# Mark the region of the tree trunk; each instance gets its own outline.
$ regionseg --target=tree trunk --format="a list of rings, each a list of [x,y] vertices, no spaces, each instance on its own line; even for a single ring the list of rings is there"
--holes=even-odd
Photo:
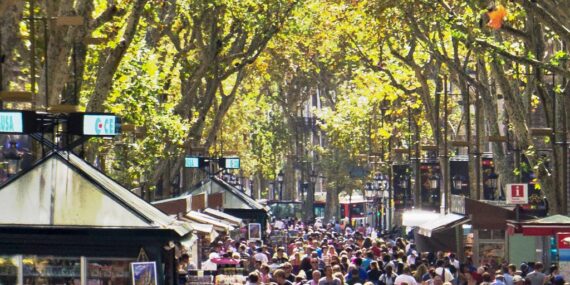
[[[131,14],[127,20],[127,25],[122,39],[116,47],[112,50],[104,61],[102,66],[98,72],[93,94],[90,99],[87,105],[87,112],[100,112],[104,111],[103,104],[107,98],[112,88],[114,74],[115,74],[123,57],[130,45],[136,33],[140,18],[144,10],[145,3],[149,0],[136,0],[132,8]]]
[[[325,213],[324,222],[328,223],[334,220],[339,222],[339,217],[338,215],[340,202],[339,201],[339,194],[342,190],[342,188],[338,186],[334,186],[336,187],[327,187],[328,189],[326,196]]]
[[[24,1],[4,0],[0,5],[0,57],[3,57],[4,61],[0,63],[0,90],[10,90],[10,83],[15,83],[18,75],[15,70],[19,69],[23,66],[14,56],[14,51],[18,50],[21,53],[25,53],[26,50],[20,37],[19,24],[23,16]]]

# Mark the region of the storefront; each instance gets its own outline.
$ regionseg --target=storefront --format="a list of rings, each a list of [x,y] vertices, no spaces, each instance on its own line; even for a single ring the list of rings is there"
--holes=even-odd
[[[149,273],[156,278],[158,284],[174,284],[176,277],[174,249],[168,245],[172,242],[190,238],[193,229],[189,224],[180,222],[166,215],[126,189],[72,153],[54,152],[29,169],[15,176],[0,188],[0,258],[0,283],[5,284],[132,284],[133,279],[141,278],[130,269],[133,261],[150,261],[153,269]]]

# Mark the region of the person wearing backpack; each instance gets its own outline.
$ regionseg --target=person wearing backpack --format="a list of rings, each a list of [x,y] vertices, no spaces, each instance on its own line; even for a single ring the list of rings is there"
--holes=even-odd
[[[398,275],[393,272],[393,268],[390,264],[385,267],[385,273],[382,274],[379,278],[379,285],[394,285],[394,282],[397,276]]]

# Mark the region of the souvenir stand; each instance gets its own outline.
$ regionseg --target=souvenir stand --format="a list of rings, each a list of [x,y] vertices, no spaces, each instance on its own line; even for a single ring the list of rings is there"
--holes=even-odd
[[[53,151],[30,168],[17,174],[0,187],[0,270],[3,274],[0,278],[1,284],[111,284],[131,284],[137,277],[131,267],[137,260],[142,248],[148,261],[140,265],[141,270],[151,273],[156,281],[151,284],[173,284],[176,279],[173,250],[165,249],[170,241],[178,241],[191,234],[192,229],[188,224],[179,222],[161,212],[72,153],[64,151]]]

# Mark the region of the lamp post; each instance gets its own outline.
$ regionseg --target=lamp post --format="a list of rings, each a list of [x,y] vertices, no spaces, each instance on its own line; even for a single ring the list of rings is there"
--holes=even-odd
[[[400,189],[402,190],[404,195],[403,196],[404,200],[403,202],[404,206],[404,210],[407,206],[408,194],[408,189],[409,181],[410,177],[406,174],[404,174],[400,176],[399,185]]]
[[[434,174],[429,177],[430,198],[430,203],[434,203],[434,201],[437,201],[437,197],[436,193],[439,191],[440,185],[440,179],[439,175],[435,174]]]
[[[284,176],[282,169],[277,176],[279,185],[279,200],[282,200],[283,182]]]
[[[498,175],[494,172],[493,172],[489,174],[487,178],[486,185],[489,190],[490,197],[493,201],[495,198],[495,194],[496,190],[498,187]]]
[[[310,182],[307,189],[307,196],[306,201],[308,205],[307,208],[309,210],[306,214],[308,219],[311,220],[314,218],[315,214],[314,205],[316,184],[318,176],[316,172],[317,171],[312,170],[309,176],[309,180]]]
[[[380,193],[380,197],[382,201],[383,210],[381,220],[382,218],[382,228],[386,229],[387,219],[387,212],[386,214],[387,208],[387,199],[389,198],[388,187],[388,182],[384,174],[380,173],[375,177],[376,182],[378,186],[377,189],[379,195]],[[380,219],[379,218],[378,223],[380,223]]]
[[[4,157],[7,162],[7,176],[10,177],[14,175],[18,172],[20,168],[20,164],[22,157],[21,153],[18,151],[16,145],[18,144],[14,141],[10,141],[10,147],[6,150],[3,153]]]

